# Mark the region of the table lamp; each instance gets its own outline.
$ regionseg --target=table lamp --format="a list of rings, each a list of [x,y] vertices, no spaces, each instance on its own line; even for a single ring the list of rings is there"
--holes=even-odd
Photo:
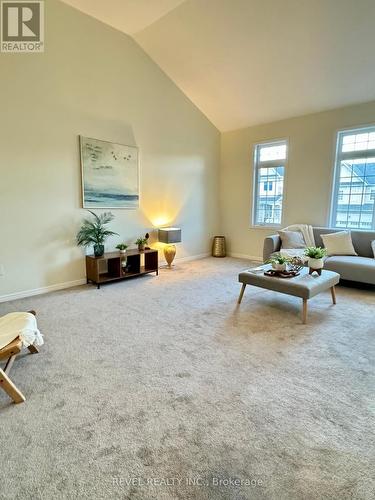
[[[171,268],[173,260],[174,260],[176,252],[176,248],[174,244],[175,243],[181,242],[181,229],[173,227],[167,227],[163,228],[159,228],[158,232],[158,236],[159,242],[168,244],[164,248],[164,256],[169,268]]]

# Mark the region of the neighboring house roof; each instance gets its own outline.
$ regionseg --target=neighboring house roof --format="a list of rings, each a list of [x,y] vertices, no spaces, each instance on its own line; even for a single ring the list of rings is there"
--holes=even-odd
[[[270,173],[269,173],[266,175],[261,175],[260,178],[266,180],[268,177],[268,179],[273,176],[282,177],[284,176],[284,167],[274,167],[268,169]],[[264,167],[260,166],[260,168],[266,168],[268,167]]]
[[[353,170],[357,177],[367,184],[370,185],[375,186],[375,163],[367,163],[366,165],[365,161],[363,164],[355,164],[352,166]]]
[[[282,202],[282,195],[270,196],[262,195],[258,198],[263,202],[269,202],[272,204],[279,202]]]
[[[362,212],[368,211],[370,216],[371,214],[372,216],[374,205],[369,203],[363,204],[349,204],[351,205],[345,204],[341,204],[341,202],[338,206],[337,211],[340,212],[344,211],[344,212],[348,211],[350,215],[354,212]]]

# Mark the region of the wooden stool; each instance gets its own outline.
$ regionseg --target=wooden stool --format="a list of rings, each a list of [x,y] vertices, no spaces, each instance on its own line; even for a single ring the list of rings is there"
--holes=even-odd
[[[7,359],[4,369],[0,369],[0,387],[12,398],[15,403],[20,403],[26,400],[22,393],[11,380],[9,377],[9,373],[15,360],[17,356],[22,350],[22,342],[18,337],[6,346],[0,350],[0,360]],[[39,352],[38,349],[35,345],[29,345],[28,350],[33,354]],[[28,311],[33,314],[36,315],[35,311]]]

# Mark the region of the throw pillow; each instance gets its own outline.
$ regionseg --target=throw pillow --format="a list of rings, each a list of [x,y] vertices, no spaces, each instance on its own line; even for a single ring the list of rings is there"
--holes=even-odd
[[[349,255],[356,256],[357,254],[353,246],[352,239],[350,231],[341,231],[336,233],[324,234],[321,235],[324,245],[327,251],[328,256],[339,255]]]
[[[306,244],[303,235],[300,231],[286,231],[282,230],[278,231],[281,241],[281,248],[290,249],[295,249],[306,248]]]
[[[371,246],[373,251],[374,259],[375,257],[375,241],[374,239],[371,243]]]

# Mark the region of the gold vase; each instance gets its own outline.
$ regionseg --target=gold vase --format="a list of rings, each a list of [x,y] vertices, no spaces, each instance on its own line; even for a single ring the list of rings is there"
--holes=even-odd
[[[217,257],[225,257],[226,255],[226,246],[225,237],[223,236],[215,236],[213,240],[212,249],[212,256]]]
[[[174,260],[176,252],[176,248],[175,245],[167,245],[164,249],[164,256],[169,268],[171,268],[173,260]]]

